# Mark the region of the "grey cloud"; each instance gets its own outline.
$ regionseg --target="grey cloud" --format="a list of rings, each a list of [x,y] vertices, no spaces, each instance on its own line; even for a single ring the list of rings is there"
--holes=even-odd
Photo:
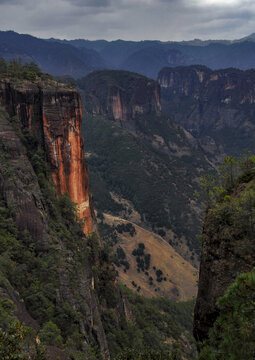
[[[253,27],[255,19],[255,3],[250,0],[242,0],[238,5],[218,6],[203,6],[203,2],[196,0],[196,6],[192,0],[53,0],[19,0],[19,6],[15,5],[15,0],[0,0],[1,8],[0,17],[1,31],[10,29],[10,23],[13,30],[23,33],[29,33],[41,37],[56,37],[69,39],[76,38],[98,39],[103,38],[109,40],[121,38],[127,40],[158,39],[163,41],[174,40],[186,40],[194,38],[239,38],[255,31]]]
[[[0,5],[6,5],[4,4],[9,5],[21,5],[26,1],[12,0],[0,0]]]
[[[74,6],[85,7],[107,7],[111,5],[111,0],[70,0],[70,3],[76,5]]]

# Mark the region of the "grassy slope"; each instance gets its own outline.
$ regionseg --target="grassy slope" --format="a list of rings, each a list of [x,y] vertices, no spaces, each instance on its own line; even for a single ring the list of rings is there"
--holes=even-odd
[[[115,249],[121,247],[126,254],[126,258],[130,265],[129,269],[125,271],[123,266],[115,268],[118,272],[118,277],[121,282],[131,289],[142,289],[138,292],[142,295],[149,297],[162,296],[166,298],[181,301],[190,299],[196,295],[196,288],[197,272],[195,268],[181,257],[162,237],[143,228],[133,223],[136,232],[132,237],[128,231],[117,235],[121,240],[115,245]],[[132,251],[137,248],[139,243],[145,244],[145,253],[151,255],[150,260],[150,266],[147,272],[141,271],[137,271],[137,264],[136,257],[132,255]],[[125,224],[131,222],[104,213],[105,222],[111,225]],[[163,281],[157,281],[156,269],[161,269]],[[149,277],[153,277],[153,284],[150,285]],[[131,283],[135,281],[136,287]]]

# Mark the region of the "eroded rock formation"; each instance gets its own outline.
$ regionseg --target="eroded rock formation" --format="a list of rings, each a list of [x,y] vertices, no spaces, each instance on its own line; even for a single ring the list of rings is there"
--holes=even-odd
[[[254,137],[255,91],[255,70],[242,71],[234,68],[219,70],[212,70],[204,66],[193,65],[193,66],[170,68],[165,68],[160,71],[158,78],[161,88],[161,96],[163,112],[179,123],[195,136],[199,138],[208,136],[221,145],[226,154],[239,154],[245,147],[254,150]]]
[[[84,222],[84,230],[85,234],[93,232],[96,228],[96,223],[92,203],[88,179],[88,175],[84,158],[83,141],[81,130],[81,124],[82,118],[80,97],[76,91],[65,88],[54,88],[50,87],[42,88],[38,85],[23,81],[22,85],[15,85],[3,80],[0,84],[0,101],[11,117],[17,115],[23,128],[28,128],[35,136],[45,149],[48,161],[51,165],[53,178],[59,195],[69,192],[72,201],[78,205],[78,212],[80,217]]]
[[[82,338],[82,351],[86,352],[90,346],[97,346],[104,359],[109,359],[109,353],[107,341],[101,320],[101,311],[96,291],[93,287],[95,281],[88,255],[90,247],[87,239],[80,230],[68,232],[73,223],[58,223],[63,218],[55,213],[57,201],[54,192],[54,205],[51,201],[50,195],[45,193],[45,189],[53,191],[53,187],[50,183],[50,174],[43,173],[43,181],[47,183],[46,188],[41,187],[40,173],[36,172],[32,157],[43,149],[46,157],[40,160],[44,165],[48,162],[59,195],[69,191],[71,199],[78,204],[80,217],[84,219],[84,233],[89,233],[94,230],[96,226],[88,181],[88,176],[83,154],[83,140],[81,134],[81,115],[80,98],[76,91],[65,88],[56,89],[53,85],[43,88],[38,84],[18,80],[17,82],[0,81],[0,196],[1,204],[8,209],[12,209],[12,215],[17,231],[17,240],[21,247],[20,256],[24,255],[22,246],[29,251],[34,248],[33,258],[27,258],[27,263],[22,263],[22,267],[25,276],[31,277],[31,273],[25,273],[29,267],[33,269],[35,259],[50,256],[56,265],[54,276],[47,267],[50,280],[45,280],[41,283],[40,274],[32,274],[40,285],[36,291],[42,296],[42,289],[50,283],[51,289],[49,293],[53,305],[52,310],[58,312],[67,305],[70,313],[80,313],[79,317],[75,321],[76,330]],[[38,314],[33,307],[34,302],[28,301],[24,289],[17,284],[10,281],[6,276],[6,281],[0,283],[0,292],[2,297],[11,299],[17,307],[16,315],[18,319],[38,330],[39,325],[36,321]],[[67,318],[68,326],[73,327],[73,317]],[[31,153],[29,142],[33,142],[31,148],[36,154]],[[38,300],[40,307],[45,306]],[[18,290],[19,296],[14,296]],[[19,263],[15,257],[13,261]]]

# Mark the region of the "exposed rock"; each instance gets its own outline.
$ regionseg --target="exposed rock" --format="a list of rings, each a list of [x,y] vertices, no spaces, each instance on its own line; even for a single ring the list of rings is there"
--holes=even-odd
[[[1,279],[0,292],[0,298],[6,298],[12,301],[16,307],[16,309],[15,314],[19,321],[21,321],[25,326],[29,326],[37,331],[41,328],[40,327],[37,321],[33,319],[27,310],[25,306],[24,302],[20,297],[19,293],[16,291],[14,289],[8,281],[6,280]]]
[[[56,275],[58,285],[56,289],[56,308],[61,307],[66,302],[74,312],[80,312],[79,321],[79,329],[83,337],[83,351],[89,346],[98,346],[104,359],[109,359],[109,352],[105,334],[102,324],[99,304],[96,293],[92,286],[93,280],[91,264],[87,263],[78,269],[77,265],[75,277],[75,291],[71,264],[77,254],[68,250],[62,239],[61,234],[52,240],[52,234],[49,229],[49,223],[50,219],[49,210],[39,186],[37,177],[32,166],[25,147],[21,140],[28,130],[33,134],[37,141],[37,146],[43,148],[51,167],[52,175],[59,195],[69,192],[71,199],[78,203],[80,216],[84,221],[84,233],[89,233],[96,229],[96,224],[88,181],[88,176],[83,153],[83,139],[81,133],[81,114],[80,99],[77,92],[69,89],[42,88],[39,84],[35,84],[23,81],[15,84],[8,81],[1,81],[0,86],[0,93],[1,103],[8,113],[10,117],[3,111],[0,115],[0,146],[1,150],[0,185],[1,196],[9,208],[15,209],[15,221],[21,238],[24,233],[30,238],[35,247],[37,255],[51,251],[53,242],[61,253],[63,261],[58,265]],[[25,319],[27,324],[34,327],[38,330],[38,325],[27,313],[25,306],[20,306],[21,300],[15,298],[15,291],[7,296],[14,301],[18,309],[17,317],[21,320]],[[84,234],[80,231],[80,237],[86,242]],[[15,122],[15,126],[11,126],[11,122]],[[62,353],[55,349],[57,353]]]
[[[255,88],[254,83],[255,75],[255,71],[251,70],[243,71],[235,69],[214,70],[214,71],[204,66],[190,66],[188,67],[164,68],[159,74],[158,79],[161,87],[166,90],[171,94],[191,96],[202,101],[209,102],[231,104],[255,104]]]
[[[37,249],[46,249],[48,236],[47,229],[47,223],[45,211],[45,205],[36,176],[34,172],[31,164],[26,155],[26,151],[20,140],[16,134],[8,119],[4,115],[1,119],[0,128],[0,140],[1,156],[9,156],[7,169],[2,165],[0,169],[0,191],[8,207],[12,207],[16,209],[15,212],[16,223],[20,233],[27,231],[31,234],[32,238],[36,240],[36,245]]]
[[[89,76],[78,81],[85,94],[86,107],[94,114],[103,115],[107,113],[111,118],[119,122],[123,127],[132,129],[136,128],[135,118],[140,115],[147,115],[151,113],[159,113],[161,109],[160,100],[160,87],[155,81],[138,74],[121,71],[105,71],[92,72]],[[95,85],[99,82],[98,86]]]
[[[52,176],[57,188],[58,194],[61,195],[67,192],[70,194],[71,200],[79,205],[79,215],[84,221],[84,232],[89,233],[96,230],[96,225],[88,179],[88,175],[84,159],[83,140],[81,132],[81,128],[82,114],[80,97],[76,91],[65,88],[51,87],[43,88],[39,85],[23,81],[22,84],[16,84],[6,81],[0,83],[0,100],[11,117],[17,115],[20,120],[23,130],[28,127],[45,149],[48,160],[52,167]]]
[[[182,125],[196,137],[202,138],[205,136],[211,136],[217,143],[222,145],[223,149],[227,154],[231,153],[238,154],[244,147],[254,151],[254,122],[253,122],[255,111],[255,70],[242,71],[237,69],[212,70],[204,66],[193,65],[195,66],[171,68],[165,68],[160,71],[158,78],[161,87],[162,101],[162,107],[164,112]]]

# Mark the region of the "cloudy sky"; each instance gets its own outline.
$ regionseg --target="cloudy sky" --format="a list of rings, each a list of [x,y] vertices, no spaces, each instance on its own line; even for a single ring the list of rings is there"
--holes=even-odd
[[[93,40],[98,39],[114,40],[120,38],[126,40],[158,39],[163,41],[174,40],[187,40],[196,38],[205,39],[237,39],[255,32],[255,0],[249,0],[0,0],[0,30],[12,30],[22,33],[27,33],[44,38],[54,37],[64,39],[84,38]]]

